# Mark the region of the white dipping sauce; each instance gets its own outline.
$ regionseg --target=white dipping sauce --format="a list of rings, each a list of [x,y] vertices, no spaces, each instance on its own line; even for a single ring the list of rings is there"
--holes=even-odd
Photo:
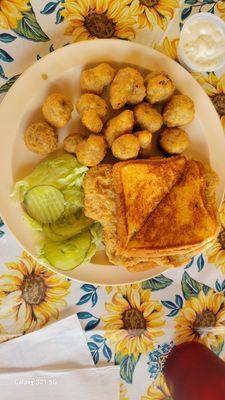
[[[209,68],[210,69],[216,68],[222,62],[225,57],[225,33],[223,29],[216,21],[204,19],[198,19],[191,22],[183,29],[182,34],[182,44],[183,50],[186,56],[191,63],[197,67],[205,69]]]

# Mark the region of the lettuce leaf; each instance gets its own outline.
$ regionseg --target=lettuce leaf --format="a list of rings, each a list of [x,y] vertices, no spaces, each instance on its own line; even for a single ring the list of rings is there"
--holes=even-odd
[[[91,234],[91,244],[86,255],[84,260],[83,260],[82,264],[86,264],[90,262],[92,258],[95,254],[98,246],[100,243],[102,239],[102,227],[100,223],[96,222],[89,228],[89,230]]]
[[[82,264],[87,263],[89,263],[92,257],[95,255],[97,248],[101,241],[102,237],[102,227],[99,222],[95,222],[91,227],[90,229],[89,229],[92,236],[91,245]]]
[[[71,213],[75,213],[78,209],[83,207],[84,203],[84,192],[82,187],[74,187],[72,188],[66,189],[62,191],[64,196],[65,202],[65,209],[64,214],[66,215]]]
[[[69,154],[65,154],[52,159],[47,159],[41,162],[28,176],[16,183],[11,197],[16,200],[22,203],[26,192],[35,186],[42,185],[50,185],[59,189],[64,196],[65,202],[65,210],[61,220],[65,225],[64,217],[66,218],[75,213],[80,212],[83,216],[84,194],[82,185],[83,180],[88,168],[79,164],[75,157]],[[81,232],[68,239],[63,239],[56,242],[51,237],[47,237],[45,233],[45,226],[40,224],[25,213],[25,217],[31,228],[39,234],[38,248],[40,249],[40,261],[49,263],[47,255],[45,251],[46,244],[48,244],[48,249],[51,249],[51,256],[57,258],[57,265],[62,265],[65,260],[65,254],[60,261],[60,248],[64,246],[67,250],[66,259],[67,264],[61,269],[70,268],[73,262],[75,252],[77,259],[82,258],[81,249],[79,251]],[[81,264],[88,263],[94,255],[101,240],[102,229],[99,223],[93,221],[93,224],[83,231],[84,234],[90,232],[91,241],[84,259]],[[70,253],[70,245],[71,247],[71,256]]]
[[[23,202],[25,193],[30,189],[35,186],[42,185],[51,185],[61,190],[62,192],[71,188],[81,188],[85,174],[88,168],[78,163],[75,157],[69,154],[65,154],[52,159],[47,159],[43,161],[37,166],[34,169],[30,174],[23,179],[17,182],[11,195],[12,198]]]

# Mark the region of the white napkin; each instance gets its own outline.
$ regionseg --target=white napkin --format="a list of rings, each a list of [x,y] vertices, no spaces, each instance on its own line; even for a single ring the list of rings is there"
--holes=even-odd
[[[0,400],[7,400],[107,400],[119,400],[119,370],[117,366],[95,367],[79,322],[77,316],[71,316],[37,331],[15,339],[5,343],[0,344]]]

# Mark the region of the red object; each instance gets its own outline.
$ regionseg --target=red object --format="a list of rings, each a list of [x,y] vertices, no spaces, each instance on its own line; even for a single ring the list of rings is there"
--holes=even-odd
[[[209,349],[203,345],[195,342],[188,342],[175,347],[171,352],[166,360],[164,370],[166,382],[169,388],[173,400],[225,400],[225,363]]]

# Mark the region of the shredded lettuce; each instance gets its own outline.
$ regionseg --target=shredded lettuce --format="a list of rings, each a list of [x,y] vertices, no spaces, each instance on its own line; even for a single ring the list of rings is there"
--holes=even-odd
[[[83,262],[83,263],[87,263],[90,262],[91,258],[95,255],[97,248],[100,243],[102,239],[102,227],[99,222],[95,222],[91,227],[90,229],[89,229],[92,236],[91,245],[87,253],[84,261]]]
[[[75,187],[63,190],[63,193],[65,201],[65,209],[64,214],[66,215],[70,213],[75,213],[78,209],[83,207],[84,203],[84,195],[83,188],[81,187],[75,186]]]
[[[16,183],[13,191],[11,195],[12,198],[23,202],[25,193],[30,189],[35,186],[42,185],[51,185],[61,190],[62,192],[67,191],[70,189],[76,189],[81,188],[86,171],[87,172],[88,168],[78,163],[75,157],[69,154],[65,154],[52,159],[48,159],[41,162],[28,176],[21,180]]]
[[[97,248],[102,239],[102,227],[100,223],[96,222],[91,226],[90,230],[92,237],[92,243],[96,245]]]
[[[64,231],[67,232],[66,220],[70,221],[74,214],[80,215],[80,222],[84,216],[84,223],[86,220],[83,211],[84,201],[83,180],[88,168],[79,164],[75,157],[69,154],[65,154],[55,158],[42,161],[28,176],[16,183],[11,197],[16,200],[22,202],[27,191],[38,185],[50,185],[59,189],[63,194],[65,202],[65,210],[63,216],[57,222],[58,224],[61,220]],[[49,254],[58,266],[61,265],[63,270],[69,270],[74,264],[74,257],[77,258],[77,262],[82,259],[82,264],[89,262],[94,255],[101,240],[102,232],[101,225],[94,221],[92,225],[86,226],[80,226],[81,232],[67,239],[58,234],[59,242],[56,236],[51,237],[51,223],[50,226],[50,233],[46,236],[47,225],[43,225],[36,221],[24,212],[25,218],[29,225],[39,235],[38,246],[40,249],[40,262],[49,263]],[[87,251],[79,247],[82,228],[84,233],[89,231],[90,243],[88,243]],[[66,258],[64,253],[59,251],[66,248]],[[46,254],[45,250],[46,248],[52,253]],[[68,221],[68,230],[71,231],[71,227]],[[60,259],[61,253],[63,258]],[[84,258],[81,257],[84,253]]]

